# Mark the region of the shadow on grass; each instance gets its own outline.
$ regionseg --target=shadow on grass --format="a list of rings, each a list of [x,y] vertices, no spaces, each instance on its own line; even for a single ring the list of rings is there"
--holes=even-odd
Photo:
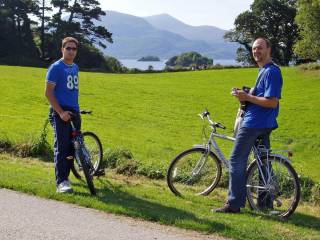
[[[230,226],[225,224],[204,218],[200,218],[191,213],[190,212],[172,207],[165,206],[155,202],[135,196],[127,192],[123,191],[121,186],[116,186],[107,181],[103,183],[108,185],[99,189],[96,198],[109,206],[114,206],[112,212],[125,215],[132,217],[137,217],[146,220],[160,223],[168,225],[173,225],[189,229],[197,230],[201,230],[206,233],[227,232],[231,230]],[[76,195],[83,196],[91,196],[89,192],[85,193],[75,193]],[[72,185],[78,185],[77,183]]]
[[[294,213],[294,215],[288,221],[289,224],[292,224],[296,226],[308,228],[319,231],[320,229],[320,218],[313,216],[308,215],[298,212],[300,213]]]
[[[247,213],[253,216],[258,216],[266,220],[272,220],[278,222],[284,222],[288,224],[294,225],[298,227],[308,228],[314,230],[319,231],[320,229],[320,218],[302,213],[298,212],[292,213],[294,214],[289,217],[289,219],[284,219],[278,218],[280,217],[266,215],[262,213],[252,211],[248,211]]]

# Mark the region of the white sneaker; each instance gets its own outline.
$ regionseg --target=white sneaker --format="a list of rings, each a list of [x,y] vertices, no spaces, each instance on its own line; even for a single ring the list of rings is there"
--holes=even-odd
[[[66,180],[62,182],[57,186],[57,192],[60,193],[69,193],[74,191],[72,190],[70,182],[67,180]]]

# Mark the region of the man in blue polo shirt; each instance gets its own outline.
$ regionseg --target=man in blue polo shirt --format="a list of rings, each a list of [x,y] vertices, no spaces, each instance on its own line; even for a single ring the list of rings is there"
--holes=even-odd
[[[271,55],[271,44],[266,38],[257,38],[254,42],[252,48],[253,56],[259,67],[259,74],[253,92],[247,93],[241,90],[237,90],[234,95],[241,102],[246,101],[248,105],[242,122],[238,131],[232,153],[230,159],[229,178],[229,191],[227,203],[222,207],[215,210],[215,212],[230,213],[237,213],[245,206],[246,196],[246,170],[248,157],[252,148],[258,137],[262,136],[264,144],[267,148],[270,148],[269,136],[272,130],[278,127],[276,119],[279,112],[279,100],[281,97],[281,92],[283,81],[279,67],[272,62]]]
[[[74,149],[70,140],[71,132],[71,126],[69,122],[72,116],[76,128],[80,130],[81,122],[79,111],[78,96],[79,89],[78,66],[73,62],[76,56],[78,46],[78,42],[75,38],[67,37],[62,40],[62,58],[57,61],[50,66],[47,73],[45,94],[51,106],[50,107],[49,118],[54,130],[54,153],[55,171],[57,188],[57,192],[61,193],[68,192],[72,192],[71,184],[68,179],[73,162]]]

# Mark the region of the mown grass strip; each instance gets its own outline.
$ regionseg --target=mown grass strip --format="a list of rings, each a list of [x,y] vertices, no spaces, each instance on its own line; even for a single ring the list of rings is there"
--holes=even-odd
[[[225,200],[226,194],[225,190],[217,189],[208,197],[195,197],[184,199],[175,197],[168,189],[165,182],[138,177],[128,177],[108,172],[107,176],[94,180],[99,192],[95,198],[90,195],[85,183],[72,178],[75,193],[71,194],[55,194],[55,186],[53,164],[41,162],[34,159],[22,159],[13,157],[9,155],[0,155],[0,187],[12,189],[43,197],[76,204],[100,210],[139,218],[160,223],[204,232],[209,234],[213,233],[236,239],[318,239],[320,235],[320,208],[304,204],[299,206],[296,213],[286,223],[275,218],[262,215],[253,211],[246,209],[241,214],[235,215],[214,214],[210,212],[211,208],[221,206]]]

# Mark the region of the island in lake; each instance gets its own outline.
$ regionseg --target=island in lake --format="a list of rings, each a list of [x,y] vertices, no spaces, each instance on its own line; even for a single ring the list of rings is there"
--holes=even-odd
[[[141,58],[137,60],[139,61],[160,61],[159,57],[153,56],[147,56],[143,57],[141,57]]]

